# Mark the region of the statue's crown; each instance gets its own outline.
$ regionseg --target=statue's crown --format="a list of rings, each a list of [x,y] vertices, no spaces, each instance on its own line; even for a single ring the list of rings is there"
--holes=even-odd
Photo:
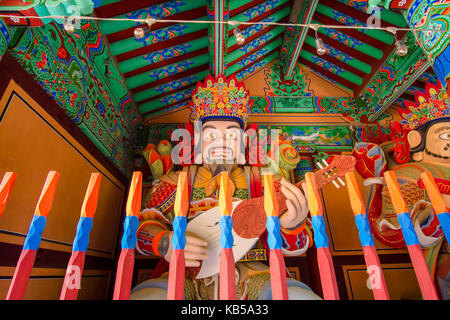
[[[408,101],[404,101],[405,108],[398,108],[399,113],[402,118],[400,122],[405,129],[413,130],[433,120],[444,118],[450,118],[450,99],[446,91],[438,86],[431,83],[426,83],[425,92],[417,91],[415,93],[415,99],[417,103],[413,103]]]
[[[243,129],[247,122],[249,109],[252,103],[249,93],[243,84],[237,81],[234,75],[227,77],[220,75],[215,78],[210,75],[208,75],[203,83],[199,82],[196,88],[192,93],[192,101],[189,102],[192,108],[191,121],[220,120],[237,120],[240,124]]]

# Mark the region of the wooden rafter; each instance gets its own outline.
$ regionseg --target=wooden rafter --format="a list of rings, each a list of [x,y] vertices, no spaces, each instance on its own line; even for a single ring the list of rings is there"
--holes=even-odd
[[[319,56],[323,59],[352,73],[362,78],[366,75],[365,73],[358,69],[347,64],[332,56],[328,54],[326,54]],[[316,48],[313,47],[306,43],[303,46],[303,50],[307,51],[315,55],[317,55],[317,53]]]
[[[235,64],[251,55],[257,51],[263,48],[273,42],[280,38],[280,36],[277,36],[267,42],[243,55],[237,59],[236,59],[232,61],[227,64],[227,68],[230,67]]]
[[[165,83],[179,79],[200,72],[210,69],[208,64],[205,64],[200,66],[169,76],[159,80],[157,80],[135,88],[130,91],[135,94],[135,93],[155,87]]]
[[[154,63],[153,63],[135,70],[126,73],[123,75],[127,78],[130,77],[162,67],[168,65],[176,63],[184,60],[189,59],[208,53],[208,48],[206,47],[186,54],[181,55],[158,62]]]
[[[113,17],[118,15],[127,13],[133,11],[139,10],[147,7],[163,3],[168,0],[141,0],[137,1],[120,1],[99,7],[95,9],[96,17],[106,18]]]
[[[191,89],[195,89],[196,85],[196,84],[188,86],[184,87],[181,87],[171,91],[146,99],[139,102],[140,105],[149,102],[153,100],[157,100],[163,98],[163,97],[175,94],[179,92]]]
[[[341,84],[353,91],[356,87],[357,86],[353,83],[329,71],[323,68],[322,68],[306,59],[300,56],[299,61],[300,63],[313,70]]]
[[[169,108],[173,106],[178,104],[187,103],[192,98],[188,98],[171,104],[166,106],[162,107],[152,110],[148,111],[144,113],[143,112],[143,117],[149,117],[150,115],[158,112]]]
[[[174,46],[178,44],[189,42],[196,39],[202,38],[207,36],[207,30],[205,29],[194,32],[178,37],[159,42],[149,45],[143,47],[132,51],[126,52],[116,56],[118,61],[121,62],[132,58],[150,53],[164,48],[168,48]]]
[[[206,12],[205,14],[205,9],[201,7],[201,8],[194,9],[182,12],[160,19],[161,20],[168,20],[166,19],[175,20],[183,20],[187,17],[192,20],[201,18],[206,16]],[[146,24],[140,24],[142,25],[137,25],[133,27],[129,28],[110,34],[107,36],[111,44],[112,43],[129,38],[134,37],[134,31],[136,27],[142,26],[146,26]],[[151,30],[154,31],[171,26],[177,24],[175,23],[158,22],[151,26]]]

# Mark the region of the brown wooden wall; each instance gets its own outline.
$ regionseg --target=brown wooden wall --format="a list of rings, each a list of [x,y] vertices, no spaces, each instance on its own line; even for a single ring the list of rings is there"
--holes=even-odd
[[[0,151],[0,175],[7,171],[15,171],[18,176],[4,212],[0,219],[0,300],[5,297],[42,188],[48,171],[55,170],[61,173],[52,208],[49,214],[27,290],[24,299],[58,299],[70,255],[82,204],[91,173],[98,172],[102,174],[99,197],[88,249],[86,253],[86,263],[78,299],[107,299],[111,297],[111,288],[113,283],[117,256],[117,243],[122,231],[122,215],[127,187],[127,181],[63,112],[56,104],[8,54],[0,63]]]

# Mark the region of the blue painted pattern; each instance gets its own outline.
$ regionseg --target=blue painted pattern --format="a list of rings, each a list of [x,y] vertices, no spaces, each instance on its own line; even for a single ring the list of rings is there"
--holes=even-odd
[[[87,249],[89,242],[89,237],[93,224],[93,219],[90,217],[81,217],[79,221],[77,226],[77,230],[73,245],[73,251],[78,251],[85,252]]]
[[[221,231],[220,238],[220,243],[222,248],[232,248],[233,246],[234,241],[232,233],[233,223],[231,216],[230,216],[225,215],[220,217],[219,226]]]
[[[359,235],[359,238],[362,246],[374,246],[374,240],[371,232],[367,214],[357,214],[359,215],[355,215],[355,220],[357,227]]]
[[[276,216],[268,216],[266,222],[266,227],[268,235],[267,241],[269,246],[269,249],[281,249],[282,247],[282,241],[280,231],[280,227],[279,218]]]
[[[270,40],[272,36],[273,35],[269,32],[257,38],[252,41],[247,43],[238,49],[242,52],[245,53],[251,52],[250,51],[259,47]]]
[[[406,213],[401,213],[397,215],[398,220],[401,227],[401,228],[405,242],[408,245],[414,245],[419,244],[419,242],[416,234],[410,217],[408,212],[404,212]]]
[[[185,86],[196,83],[199,80],[197,76],[189,76],[181,79],[170,82],[156,87],[155,90],[161,93],[165,93]]]
[[[46,217],[44,216],[40,216],[34,215],[32,221],[31,221],[29,230],[26,238],[24,244],[23,249],[26,250],[37,250],[39,246],[41,239],[42,234],[46,224]]]
[[[131,12],[125,15],[129,18],[134,19],[147,19],[149,16],[156,19],[166,17],[174,14],[180,12],[180,7],[186,5],[186,1],[170,1],[160,4],[156,5]]]
[[[279,5],[280,1],[278,0],[269,0],[267,1],[262,3],[243,12],[242,14],[250,20],[251,19],[255,17],[265,13],[273,9]]]
[[[179,92],[166,96],[162,97],[159,101],[162,103],[166,104],[170,104],[189,98],[193,89],[192,88]]]
[[[268,48],[264,48],[260,50],[259,50],[253,54],[239,61],[238,64],[244,67],[255,61],[269,52]]]
[[[153,63],[165,60],[169,58],[172,58],[186,53],[189,48],[193,46],[187,43],[184,43],[170,48],[164,48],[164,49],[152,52],[141,57],[146,60],[147,60],[151,63]]]
[[[122,249],[133,249],[136,247],[137,237],[137,231],[139,223],[138,217],[136,216],[127,216],[125,217],[124,226],[124,232],[121,243]]]
[[[326,227],[324,219],[322,215],[313,215],[311,221],[314,232],[314,242],[317,248],[328,248],[329,246],[329,240],[326,231]]]
[[[187,225],[187,222],[186,217],[182,216],[176,216],[173,221],[173,229],[174,231],[172,239],[172,245],[173,249],[184,249],[186,241],[185,233]]]
[[[152,78],[157,79],[161,79],[189,69],[190,65],[191,65],[195,62],[189,60],[185,60],[178,63],[165,67],[161,68],[149,73],[148,75]]]

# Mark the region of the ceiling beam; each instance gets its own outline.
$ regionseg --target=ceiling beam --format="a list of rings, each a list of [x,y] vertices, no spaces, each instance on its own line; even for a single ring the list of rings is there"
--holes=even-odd
[[[208,26],[209,49],[210,59],[212,67],[212,74],[216,77],[220,74],[225,74],[225,57],[224,53],[226,52],[228,36],[226,30],[228,25],[219,23],[221,24],[212,24]],[[227,21],[229,18],[229,0],[207,0],[207,8],[209,20],[216,21]]]
[[[95,11],[96,16],[102,18],[108,18],[116,16],[133,11],[145,8],[151,6],[161,4],[168,0],[140,0],[138,1],[121,1],[102,6],[96,8]]]
[[[291,79],[301,51],[309,28],[297,27],[295,28],[290,28],[285,32],[283,44],[280,57],[282,70],[285,79]],[[305,1],[307,0],[299,0],[294,3],[289,21],[289,22],[294,23],[309,24],[311,21],[319,0]]]
[[[366,75],[364,72],[356,68],[349,65],[349,64],[345,63],[338,59],[328,54],[324,54],[324,55],[319,56],[325,60],[329,61],[331,63],[344,69],[362,78]],[[315,55],[317,55],[317,49],[306,43],[303,46],[303,50],[307,51]]]
[[[134,94],[138,92],[146,90],[174,80],[189,76],[199,72],[201,72],[209,69],[209,64],[205,64],[170,76],[169,76],[162,79],[151,82],[132,89],[131,92]]]
[[[142,67],[126,73],[123,74],[126,78],[130,77],[159,68],[164,66],[173,64],[182,61],[182,60],[191,59],[204,54],[208,53],[208,48],[204,48],[185,54],[181,55],[168,59],[155,63],[150,64],[146,66]]]
[[[329,37],[324,34],[320,34],[320,38],[322,39],[324,43],[353,57],[370,65],[372,65],[378,60],[358,50],[352,48],[336,40]],[[308,30],[308,35],[314,38],[315,38],[315,34],[313,30],[309,29],[311,30]]]
[[[116,56],[119,63],[120,62],[139,56],[154,52],[155,51],[160,50],[174,46],[179,44],[189,42],[197,39],[202,38],[207,36],[207,29],[203,29],[195,32],[189,33],[184,35],[159,42],[152,44],[130,51],[120,54]]]
[[[356,87],[357,86],[353,83],[329,71],[320,67],[306,59],[302,57],[299,57],[299,62],[309,68],[323,75],[328,78],[337,82],[337,83],[342,85],[353,91]]]

